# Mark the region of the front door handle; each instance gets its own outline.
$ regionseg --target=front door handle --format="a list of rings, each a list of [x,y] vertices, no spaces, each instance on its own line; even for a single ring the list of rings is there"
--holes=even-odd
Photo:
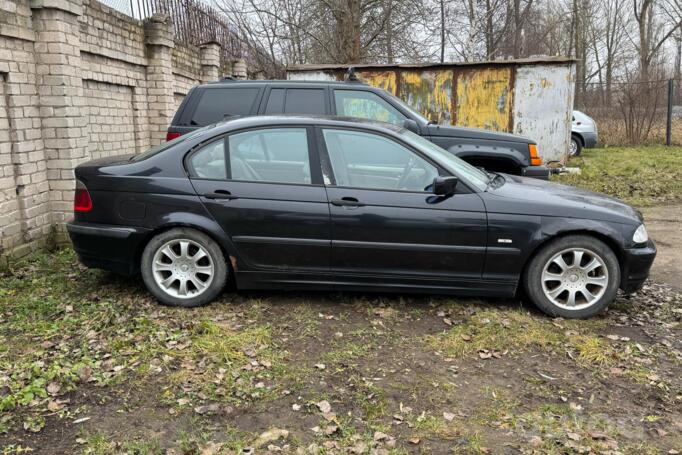
[[[211,193],[207,193],[203,195],[205,198],[210,199],[221,199],[228,200],[237,199],[237,196],[233,196],[230,192],[230,191],[218,189]]]
[[[332,205],[338,206],[357,207],[361,207],[365,205],[353,197],[344,197],[340,199],[334,199],[330,201]]]

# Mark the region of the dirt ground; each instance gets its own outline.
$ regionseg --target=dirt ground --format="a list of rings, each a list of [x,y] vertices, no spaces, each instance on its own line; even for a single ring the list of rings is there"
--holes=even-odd
[[[198,455],[250,453],[355,454],[450,453],[528,453],[679,454],[682,450],[682,301],[680,290],[680,205],[646,210],[650,235],[659,243],[659,254],[651,281],[640,293],[620,297],[605,315],[585,321],[550,319],[519,300],[481,300],[401,295],[306,293],[227,293],[213,305],[193,310],[164,308],[151,301],[141,282],[79,267],[69,250],[50,254],[0,277],[0,454],[131,454]]]
[[[674,204],[647,208],[643,210],[648,231],[651,237],[656,241],[658,248],[658,254],[652,269],[652,280],[668,283],[678,291],[682,291],[682,204]]]

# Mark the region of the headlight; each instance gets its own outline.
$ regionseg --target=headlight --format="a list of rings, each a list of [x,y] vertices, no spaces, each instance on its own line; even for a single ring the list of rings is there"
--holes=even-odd
[[[644,224],[643,224],[638,227],[633,236],[633,242],[636,243],[644,243],[648,241],[648,234]]]

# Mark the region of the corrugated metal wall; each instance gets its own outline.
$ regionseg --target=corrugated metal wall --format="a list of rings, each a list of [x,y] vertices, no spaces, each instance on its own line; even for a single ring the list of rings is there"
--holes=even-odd
[[[365,65],[355,66],[357,76],[370,85],[382,88],[401,98],[428,118],[442,124],[448,124],[521,134],[538,142],[540,154],[545,161],[565,161],[570,138],[570,121],[573,103],[574,77],[575,68],[572,60],[560,58],[479,63],[475,64],[399,65]],[[287,69],[288,78],[294,80],[343,80],[347,71],[347,65],[306,65]]]

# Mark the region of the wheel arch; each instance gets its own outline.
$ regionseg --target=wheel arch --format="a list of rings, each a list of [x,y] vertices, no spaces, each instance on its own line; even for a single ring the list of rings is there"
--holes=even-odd
[[[582,147],[585,147],[585,140],[581,133],[579,132],[573,132],[572,130],[571,135],[572,137],[576,137],[580,142]]]
[[[532,261],[547,244],[558,239],[574,235],[582,235],[595,238],[603,242],[612,250],[618,261],[621,277],[621,285],[624,279],[624,252],[622,247],[616,238],[602,232],[595,230],[583,228],[569,229],[563,230],[552,235],[547,236],[535,244],[525,259],[520,277],[520,280],[523,280],[527,272],[529,266]]]
[[[231,241],[220,226],[213,220],[194,214],[184,214],[185,216],[169,220],[165,223],[151,230],[138,244],[135,253],[135,260],[136,272],[139,271],[142,255],[146,247],[153,237],[175,228],[187,228],[196,230],[206,235],[217,243],[225,258],[228,266],[230,279],[233,280],[235,275],[234,272],[233,262],[238,257],[236,249]]]

